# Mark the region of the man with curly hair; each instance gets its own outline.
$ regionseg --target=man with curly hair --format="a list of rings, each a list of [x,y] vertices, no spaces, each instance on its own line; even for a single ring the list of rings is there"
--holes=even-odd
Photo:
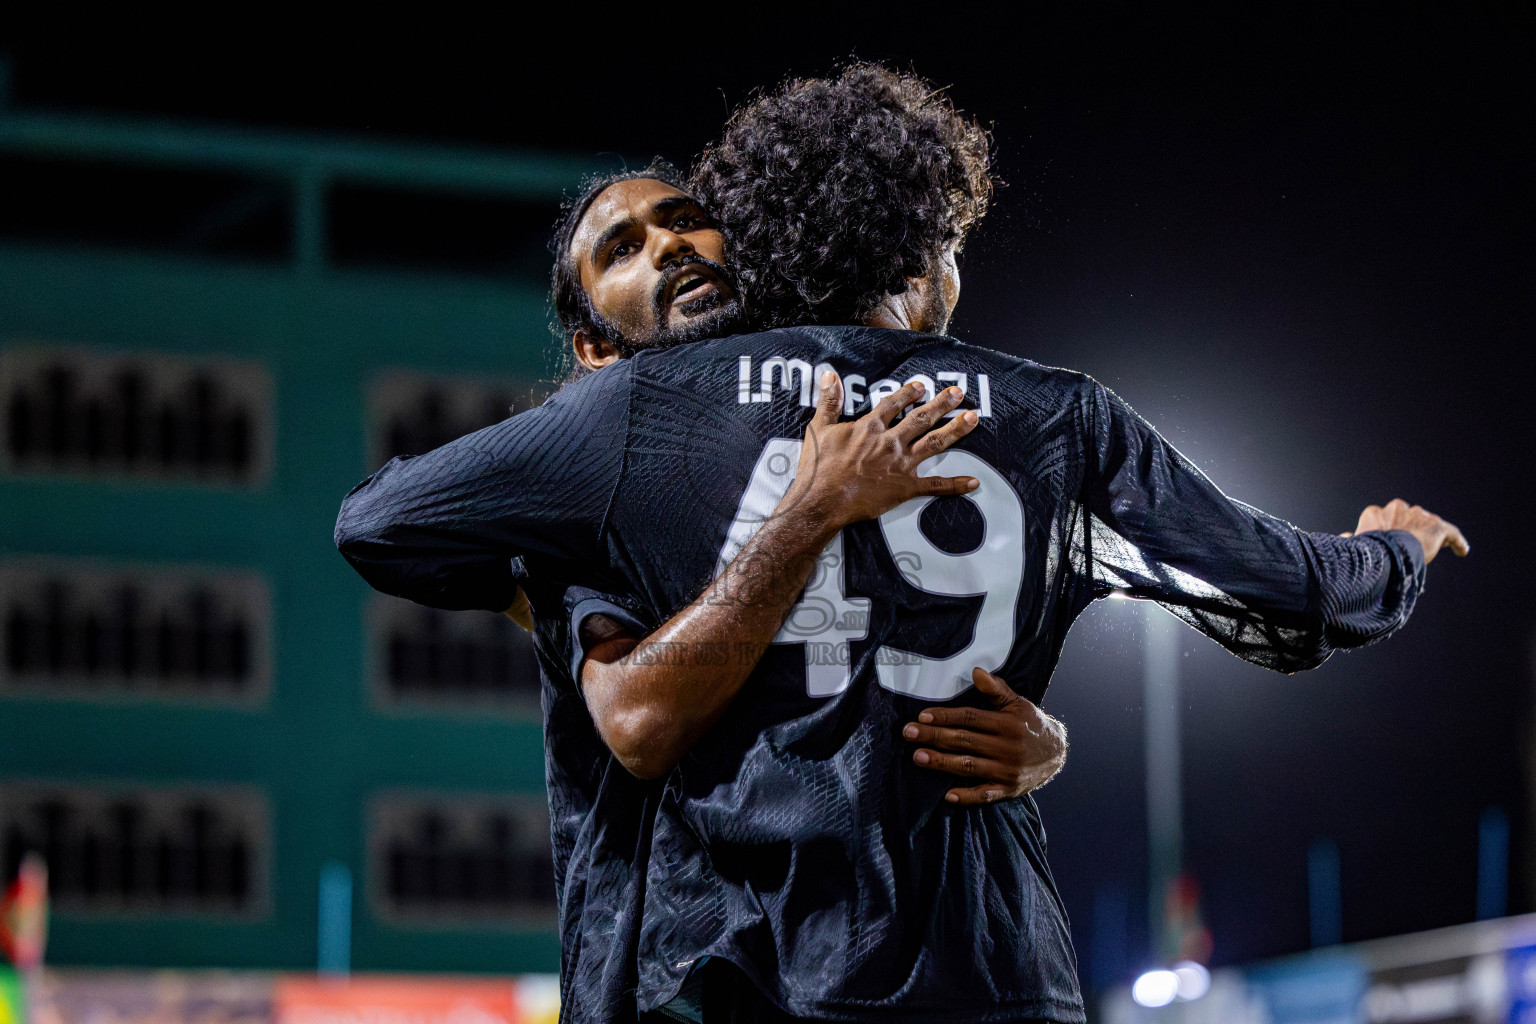
[[[973,121],[959,115],[945,97],[924,80],[863,63],[849,68],[838,78],[795,82],[738,110],[728,122],[721,140],[706,150],[694,175],[694,190],[729,239],[731,263],[755,329],[821,324],[921,323],[921,329],[942,335],[958,297],[959,279],[953,261],[968,232],[985,216],[993,191],[987,134]]]
[[[1454,526],[1400,502],[1365,509],[1353,536],[1306,532],[1227,498],[1120,400],[1088,377],[963,344],[939,334],[959,294],[953,255],[989,198],[985,136],[922,81],[859,65],[836,78],[794,83],[743,108],[701,162],[696,191],[724,231],[745,316],[776,329],[624,354],[617,333],[662,344],[673,327],[687,265],[656,251],[640,185],[610,188],[611,208],[585,213],[564,255],[592,315],[574,311],[573,347],[593,373],[544,405],[361,486],[337,536],[376,586],[430,603],[499,609],[518,579],[559,578],[630,595],[641,630],[694,599],[702,579],[728,570],[818,469],[839,409],[852,416],[920,382],[928,395],[946,381],[974,405],[977,428],[916,472],[973,476],[980,485],[963,496],[920,499],[837,531],[758,669],[668,773],[652,813],[637,950],[639,1007],[697,1020],[1083,1021],[1066,917],[1046,866],[1044,833],[1031,798],[965,806],[945,798],[952,785],[901,755],[904,741],[939,742],[985,706],[969,667],[990,667],[1034,702],[1042,698],[1069,626],[1090,601],[1117,591],[1155,600],[1243,658],[1285,672],[1317,666],[1335,650],[1381,640],[1405,623],[1422,586],[1425,564],[1444,546],[1466,551]],[[642,743],[651,724],[692,713],[670,693],[583,693],[603,737]],[[510,515],[501,497],[513,490],[537,499]],[[564,484],[571,465],[600,488]]]

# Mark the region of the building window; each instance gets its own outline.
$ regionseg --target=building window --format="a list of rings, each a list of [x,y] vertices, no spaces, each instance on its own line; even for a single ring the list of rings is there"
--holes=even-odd
[[[163,696],[258,705],[266,697],[270,681],[270,598],[264,580],[255,574],[154,568],[135,569],[79,563],[22,560],[0,563],[1,693],[80,697]]]
[[[554,917],[555,891],[547,809],[540,797],[384,794],[372,802],[369,833],[371,894],[379,917],[400,922],[447,925],[506,924],[549,925]]]
[[[539,714],[539,674],[531,638],[504,616],[475,613],[448,613],[381,596],[375,598],[368,614],[372,685],[377,705],[394,709],[500,711],[532,716]],[[425,375],[408,371],[388,371],[375,378],[369,392],[369,464],[376,468],[397,455],[420,455],[503,419],[534,402],[534,392],[512,383]]]
[[[258,915],[266,906],[268,849],[267,808],[263,797],[255,791],[234,787],[134,788],[115,786],[93,787],[0,781],[0,872],[7,881],[13,879],[25,854],[40,853],[48,865],[50,896],[61,910],[96,912],[197,913],[244,916]]]
[[[398,709],[499,711],[538,717],[541,681],[531,636],[505,616],[482,612],[447,612],[380,595],[375,597],[368,613],[374,694],[377,705]]]
[[[262,367],[251,363],[185,361],[158,355],[129,355],[72,349],[19,348],[0,353],[0,401],[4,406],[0,455],[10,472],[130,477],[242,486],[258,485],[269,472],[272,429],[269,379]]]
[[[518,402],[519,389],[513,383],[430,376],[403,371],[390,371],[376,377],[370,389],[370,467],[377,468],[397,455],[421,455],[462,436],[505,419],[519,408],[528,408],[533,402],[531,391],[525,388]]]

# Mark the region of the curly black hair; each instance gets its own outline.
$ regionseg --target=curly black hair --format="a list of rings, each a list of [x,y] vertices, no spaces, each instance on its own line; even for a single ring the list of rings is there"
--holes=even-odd
[[[951,243],[958,245],[986,211],[993,190],[987,131],[959,113],[944,94],[923,79],[870,63],[854,63],[832,78],[795,80],[737,110],[728,121],[722,138],[705,151],[693,172],[693,190],[725,233],[728,254],[751,321],[758,327],[858,323],[888,295],[906,291],[906,278],[927,275],[935,258]]]
[[[582,182],[582,191],[564,204],[549,245],[554,259],[551,274],[551,295],[557,330],[567,348],[576,331],[583,329],[620,347],[626,356],[634,353],[624,348],[624,339],[609,327],[597,313],[580,281],[578,269],[571,253],[571,246],[577,228],[591,205],[600,194],[613,185],[624,181],[653,179],[687,192],[683,177],[671,163],[658,158],[643,168],[590,177]]]

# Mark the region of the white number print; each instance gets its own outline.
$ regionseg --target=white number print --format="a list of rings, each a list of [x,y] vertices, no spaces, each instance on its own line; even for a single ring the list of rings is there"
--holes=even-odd
[[[919,525],[922,511],[934,498],[916,498],[879,517],[882,534],[906,580],[919,589],[935,595],[984,597],[968,646],[950,657],[936,658],[892,647],[901,657],[876,657],[878,681],[887,690],[928,700],[945,701],[971,687],[971,668],[997,669],[1006,658],[1013,641],[1016,609],[1024,570],[1024,515],[1021,500],[1003,475],[973,453],[952,449],[924,462],[917,471],[923,476],[975,476],[981,485],[966,497],[979,508],[985,522],[982,545],[967,554],[943,552],[924,535]],[[842,692],[850,685],[850,642],[866,638],[871,599],[846,595],[844,538],[841,532],[822,551],[813,577],[773,642],[804,645],[808,695],[821,698]],[[773,513],[795,477],[802,444],[797,439],[771,439],[758,459],[717,562],[717,577]]]

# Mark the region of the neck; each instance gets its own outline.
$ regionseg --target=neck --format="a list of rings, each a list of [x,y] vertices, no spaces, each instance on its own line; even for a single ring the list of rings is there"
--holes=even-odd
[[[882,301],[864,317],[864,325],[872,327],[919,331],[923,330],[925,326],[910,305],[915,289],[909,287],[907,291],[900,295],[886,295]]]

